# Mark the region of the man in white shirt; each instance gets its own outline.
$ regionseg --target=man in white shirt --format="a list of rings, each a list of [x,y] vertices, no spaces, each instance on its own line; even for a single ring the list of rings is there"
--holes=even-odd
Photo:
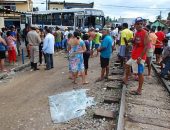
[[[45,55],[46,63],[46,69],[44,70],[48,70],[53,68],[54,67],[53,64],[53,59],[54,49],[55,39],[53,35],[51,34],[51,30],[48,28],[46,28],[45,31],[46,35],[44,40],[43,47],[42,49]]]

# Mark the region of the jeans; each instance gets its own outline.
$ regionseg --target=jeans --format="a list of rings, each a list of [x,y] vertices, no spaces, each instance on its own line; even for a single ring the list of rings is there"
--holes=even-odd
[[[66,50],[67,48],[67,39],[63,39],[62,42],[62,48]]]
[[[165,77],[163,76],[168,75],[168,71],[170,70],[170,57],[167,57],[165,62],[165,66],[161,71],[161,77]]]
[[[46,64],[46,69],[50,69],[54,67],[53,64],[53,54],[49,54],[47,53],[45,54]]]

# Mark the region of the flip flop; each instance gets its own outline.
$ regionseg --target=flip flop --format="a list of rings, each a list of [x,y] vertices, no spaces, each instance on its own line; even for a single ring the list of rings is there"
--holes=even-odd
[[[90,83],[86,81],[86,82],[83,83],[83,85],[89,84]]]
[[[105,79],[98,78],[96,81],[97,82],[99,82]]]
[[[142,94],[136,91],[130,91],[129,93],[132,95],[140,95]]]
[[[128,85],[128,83],[124,81],[124,77],[122,80],[123,84]]]
[[[9,71],[5,69],[3,70],[1,71],[3,72],[7,72]]]
[[[74,81],[71,83],[76,84],[78,83]]]

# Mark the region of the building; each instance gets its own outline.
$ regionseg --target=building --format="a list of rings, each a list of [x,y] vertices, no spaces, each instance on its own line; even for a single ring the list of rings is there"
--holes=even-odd
[[[0,8],[4,8],[12,10],[17,11],[27,12],[32,11],[33,7],[33,3],[32,0],[1,0],[0,3]]]
[[[15,25],[15,26],[19,27],[20,25],[20,14],[25,12],[29,12],[32,11],[33,7],[32,8],[33,4],[32,0],[0,0],[0,27],[1,28],[5,26]]]
[[[65,2],[66,1],[60,2],[54,2],[50,1],[49,3],[48,1],[48,9],[51,10],[49,9],[54,9],[58,10],[59,9],[63,9],[78,8],[93,8],[94,6],[94,2],[90,3],[79,3]]]
[[[134,25],[135,18],[119,18],[117,22],[123,24],[124,23],[128,23],[128,25],[129,29],[132,25]]]
[[[158,20],[154,21],[151,25],[151,27],[156,27],[157,28],[159,26],[166,28],[170,28],[170,20]]]

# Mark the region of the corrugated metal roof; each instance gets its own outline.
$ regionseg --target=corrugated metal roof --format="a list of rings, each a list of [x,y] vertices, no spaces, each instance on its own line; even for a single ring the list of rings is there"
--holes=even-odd
[[[0,1],[1,2],[10,2],[8,1],[13,2],[27,2],[27,0],[2,0],[4,1]]]

